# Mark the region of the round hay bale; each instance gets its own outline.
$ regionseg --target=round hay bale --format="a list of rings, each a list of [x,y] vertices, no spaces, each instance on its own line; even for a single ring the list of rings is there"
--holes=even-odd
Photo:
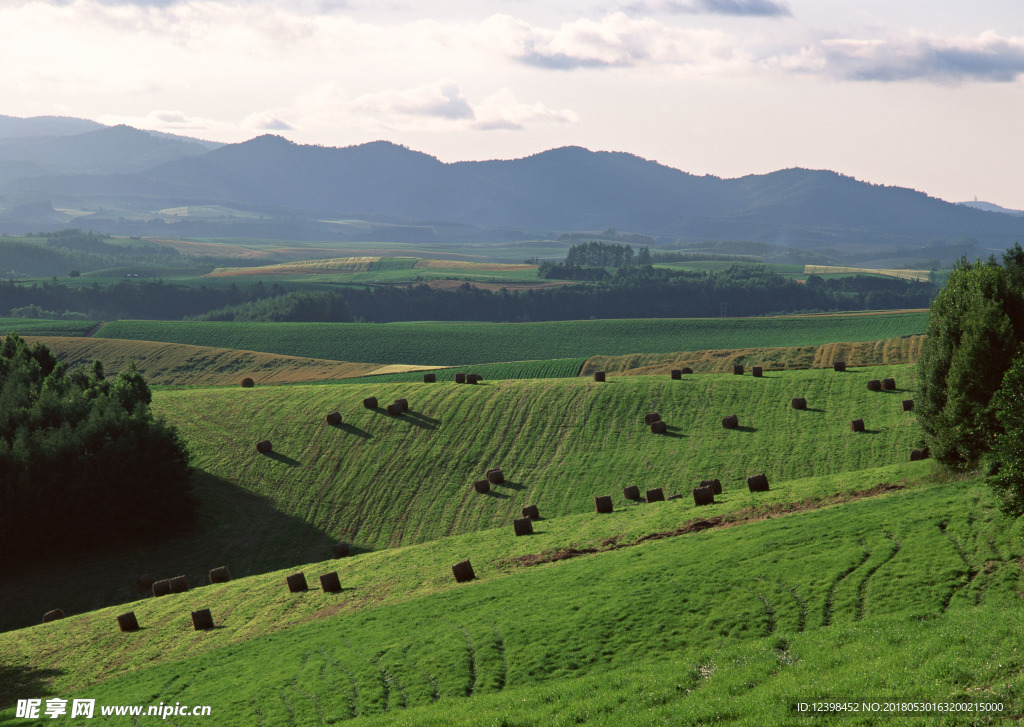
[[[303,572],[299,572],[291,575],[287,576],[286,581],[290,593],[302,592],[308,590],[308,586]]]
[[[209,579],[211,584],[226,583],[230,581],[231,577],[228,568],[225,566],[220,566],[209,571]]]
[[[711,487],[704,486],[692,489],[695,506],[700,506],[714,504],[714,492]]]
[[[834,372],[846,372],[846,361],[834,361],[833,368]]]
[[[806,410],[807,406],[806,398],[801,397],[791,399],[791,405],[794,410]]]
[[[699,487],[711,487],[713,494],[719,495],[722,494],[722,486],[720,480],[716,478],[712,479],[702,480]]]
[[[850,428],[851,432],[865,432],[865,427],[863,419],[856,419],[850,421]]]
[[[649,425],[661,420],[660,414],[656,413],[649,413],[644,416],[644,424]]]
[[[649,503],[665,501],[665,496],[662,488],[655,488],[646,490],[646,501]]]
[[[471,373],[467,374],[465,383],[475,385],[482,379],[476,374]]]
[[[251,377],[246,377],[241,380],[241,387],[246,388],[250,388],[254,387],[254,381]]]
[[[370,397],[364,398],[363,402],[363,406],[367,409],[374,409],[378,407],[378,401],[376,397]]]
[[[490,484],[501,484],[505,482],[503,474],[500,468],[488,469],[485,475],[486,478]]]
[[[346,542],[340,542],[332,546],[332,554],[334,558],[348,557],[350,554],[350,545]]]
[[[667,423],[659,420],[654,422],[650,425],[650,429],[652,433],[659,434],[663,434],[667,433]]]
[[[769,484],[766,476],[762,473],[755,475],[747,478],[748,490],[751,492],[758,492],[769,491]]]
[[[528,505],[522,509],[522,514],[524,517],[528,517],[535,520],[539,520],[540,518],[538,507],[535,505]]]
[[[401,416],[403,412],[401,405],[397,403],[392,403],[394,404],[389,404],[386,408],[387,414],[396,417]]]
[[[187,578],[185,575],[181,575],[170,579],[170,593],[175,594],[188,592],[189,586]]]
[[[733,374],[736,375],[743,375],[744,371],[744,366],[742,365],[733,365]]]
[[[761,366],[754,366],[752,369],[752,375],[755,377],[762,377],[763,370]]]
[[[403,398],[399,398],[393,403],[400,405],[403,411],[407,411],[409,407],[407,399]]]
[[[902,411],[906,412],[913,410],[914,401],[909,399],[902,401]]]
[[[475,579],[475,574],[469,560],[465,560],[452,566],[453,575],[457,583],[467,582]]]
[[[423,375],[423,383],[436,383],[436,373],[427,373]]]
[[[272,452],[272,443],[268,440],[261,440],[257,442],[256,447],[257,452],[261,454],[268,454]]]
[[[143,591],[147,591],[151,590],[154,582],[154,578],[147,574],[146,574],[139,577],[136,582],[139,590]]]
[[[609,496],[597,496],[595,499],[595,508],[597,513],[609,513],[613,512],[612,498]]]
[[[533,534],[533,530],[532,519],[528,517],[517,519],[515,519],[513,524],[515,536],[529,535]]]
[[[596,371],[593,375],[593,380],[596,382],[606,382],[606,371]]]
[[[154,582],[152,586],[152,590],[154,597],[159,597],[171,594],[170,585],[170,579],[162,579]]]
[[[133,611],[132,611],[116,616],[116,618],[120,631],[125,632],[133,632],[139,630],[140,627],[136,616]]]
[[[65,617],[63,610],[59,609],[53,609],[43,614],[42,621],[44,623],[50,622],[61,619]]]
[[[910,461],[918,461],[930,458],[930,448],[928,447],[921,448],[912,450],[910,457]]]
[[[693,374],[693,369],[689,367],[684,367],[681,369],[681,373],[685,375],[688,374]]]
[[[623,495],[626,499],[633,500],[640,500],[640,494],[638,486],[631,485],[623,488]]]
[[[342,423],[342,419],[339,411],[334,411],[326,414],[326,420],[329,425],[334,426],[338,426]]]
[[[490,491],[490,485],[489,481],[485,478],[485,479],[475,481],[473,486],[476,492],[482,494],[486,493]]]
[[[326,573],[319,576],[321,588],[324,592],[329,592],[336,593],[342,590],[339,577],[337,571]]]
[[[882,380],[882,386],[883,390],[896,390],[896,384],[895,379],[891,378],[886,378]]]
[[[209,608],[206,608],[191,612],[191,618],[193,625],[195,631],[204,630],[209,630],[214,628],[214,623]]]
[[[867,383],[867,390],[874,392],[878,392],[882,390],[882,382],[879,380],[869,380]]]
[[[673,380],[680,380],[682,375],[682,369],[672,369],[670,372],[670,378]]]
[[[739,424],[737,415],[733,414],[727,416],[722,419],[722,424],[723,428],[732,429],[738,428]]]
[[[455,383],[463,384],[466,383],[466,373],[456,373],[454,376]]]

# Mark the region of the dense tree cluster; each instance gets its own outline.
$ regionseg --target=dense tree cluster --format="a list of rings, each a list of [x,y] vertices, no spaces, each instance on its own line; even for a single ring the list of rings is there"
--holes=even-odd
[[[947,466],[963,468],[974,464],[991,448],[994,436],[1002,430],[993,398],[1015,358],[1020,356],[1024,333],[1024,253],[1018,245],[1005,253],[1002,265],[995,260],[972,264],[963,259],[956,267],[931,305],[928,334],[919,360],[920,388],[915,410],[934,458]]]
[[[189,454],[175,429],[150,413],[151,394],[142,376],[132,367],[108,380],[99,361],[89,370],[67,370],[44,345],[29,347],[17,334],[10,334],[0,347],[0,562],[37,557],[67,548],[114,543],[179,529],[188,524],[194,505],[189,493]]]
[[[253,321],[276,322],[294,321],[315,322],[345,322],[352,321],[352,316],[344,296],[337,292],[311,291],[297,291],[215,310],[197,317],[197,320],[220,321]]]

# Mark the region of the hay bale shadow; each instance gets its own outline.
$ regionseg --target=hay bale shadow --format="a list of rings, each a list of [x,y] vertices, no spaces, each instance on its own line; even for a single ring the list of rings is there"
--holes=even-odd
[[[361,437],[365,439],[371,438],[373,435],[351,424],[345,423],[344,422],[336,425],[329,425],[335,428],[346,433]]]
[[[499,499],[506,499],[510,497],[510,495],[491,489],[483,493],[479,493],[486,496],[490,496]]]
[[[266,457],[270,458],[292,467],[300,466],[300,462],[286,455],[276,452],[265,453]]]
[[[734,428],[734,431],[749,432],[754,432],[758,431],[758,428],[749,426],[738,426]]]
[[[442,423],[442,420],[431,417],[419,412],[410,409],[406,409],[405,416],[419,420],[427,424],[431,425],[431,428],[436,428],[436,426]]]
[[[512,481],[505,479],[502,483],[498,483],[498,486],[507,487],[516,490],[521,490],[525,487],[524,483]]]
[[[878,429],[869,429],[866,428],[857,433],[864,434],[880,434],[882,430]]]
[[[398,417],[399,420],[422,429],[432,430],[437,428],[436,424],[425,420],[412,414],[409,410],[405,410],[404,416]]]
[[[811,407],[808,406],[803,410],[806,411],[821,413],[825,413],[826,409],[818,407]]]

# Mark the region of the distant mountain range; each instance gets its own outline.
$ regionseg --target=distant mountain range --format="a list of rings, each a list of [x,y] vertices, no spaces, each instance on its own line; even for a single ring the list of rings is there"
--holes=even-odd
[[[420,242],[443,241],[441,230],[472,225],[484,241],[502,229],[502,236],[556,236],[562,232],[613,229],[650,235],[661,243],[719,240],[757,241],[821,252],[839,259],[948,258],[957,248],[968,253],[1005,247],[1024,238],[1024,216],[983,203],[952,204],[909,189],[870,184],[830,171],[791,169],[733,179],[696,176],[623,152],[594,152],[578,147],[563,147],[516,160],[444,163],[429,155],[384,141],[343,148],[298,145],[272,134],[229,146],[63,117],[0,118],[0,231],[16,234],[72,223],[98,230],[136,234],[239,234],[247,236],[344,235],[344,231],[321,220],[361,219],[406,226],[404,234]],[[218,214],[202,216],[201,208],[216,208]],[[223,210],[238,210],[237,219]]]

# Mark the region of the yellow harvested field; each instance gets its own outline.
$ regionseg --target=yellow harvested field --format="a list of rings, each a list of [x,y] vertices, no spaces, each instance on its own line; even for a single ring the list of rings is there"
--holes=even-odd
[[[72,337],[24,337],[31,346],[39,342],[50,348],[60,360],[73,367],[80,364],[89,365],[95,360],[101,361],[109,377],[124,369],[133,361],[149,383],[155,385],[238,385],[242,377],[251,377],[257,385],[321,381],[362,376],[381,367],[375,363],[354,363],[288,356],[257,352],[169,343],[112,339]]]
[[[418,261],[413,267],[417,269],[465,269],[483,271],[521,271],[538,269],[537,265],[521,264],[481,263],[465,261],[425,259]]]
[[[367,271],[372,263],[381,261],[381,256],[361,256],[351,257],[296,261],[261,266],[240,268],[232,267],[226,267],[218,268],[203,277],[212,277],[286,274],[290,275],[301,274],[324,274]]]
[[[173,239],[153,238],[145,238],[145,241],[171,248],[182,254],[225,258],[226,257],[236,257],[242,259],[255,259],[271,257],[269,251],[255,250],[246,247],[229,244],[198,242]]]
[[[931,282],[931,272],[927,270],[872,269],[836,266],[804,265],[804,274],[809,275],[838,274],[873,274],[924,282]]]
[[[400,373],[428,370],[436,370],[440,368],[447,368],[449,367],[436,366],[412,365],[393,364],[380,367],[366,373],[366,376],[385,374]]]
[[[586,377],[596,371],[603,370],[610,374],[629,375],[667,375],[671,370],[689,367],[696,373],[729,373],[734,365],[761,366],[766,370],[785,370],[815,368],[830,368],[835,361],[845,361],[849,367],[914,363],[919,359],[924,335],[915,335],[869,342],[831,343],[818,346],[759,348],[652,354],[634,354],[619,356],[594,356],[587,360],[579,375]]]

